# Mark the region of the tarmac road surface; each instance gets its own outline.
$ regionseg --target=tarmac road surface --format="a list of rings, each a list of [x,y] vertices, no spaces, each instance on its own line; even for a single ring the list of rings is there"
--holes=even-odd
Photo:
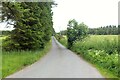
[[[15,73],[7,77],[8,78],[103,78],[103,77],[97,70],[97,69],[85,61],[81,58],[71,51],[67,49],[63,46],[53,37],[52,38],[52,47],[50,51],[41,59],[35,63],[30,66],[27,67],[22,70]]]

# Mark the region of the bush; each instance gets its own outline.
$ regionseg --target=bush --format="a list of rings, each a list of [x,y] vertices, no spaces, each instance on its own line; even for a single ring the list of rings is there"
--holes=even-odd
[[[112,36],[108,35],[107,36],[103,35],[99,36],[101,35],[94,35],[89,37],[88,37],[81,41],[78,41],[73,45],[72,50],[83,56],[83,57],[94,64],[98,65],[103,68],[108,70],[116,76],[118,76],[118,71],[119,73],[118,68],[119,68],[118,59],[118,37],[116,35]]]

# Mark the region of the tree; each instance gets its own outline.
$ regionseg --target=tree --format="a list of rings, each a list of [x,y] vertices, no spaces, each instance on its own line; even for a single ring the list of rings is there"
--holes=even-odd
[[[71,47],[72,47],[74,42],[77,40],[81,40],[87,36],[88,30],[88,26],[83,23],[78,24],[78,23],[74,18],[72,21],[71,19],[68,23],[68,27],[69,26],[67,29],[68,45],[68,48],[71,49]]]
[[[110,26],[106,26],[97,28],[89,28],[89,34],[93,34],[102,35],[117,35],[118,33],[118,27],[117,27],[114,25],[108,25]]]
[[[7,21],[11,20],[15,23],[13,24],[15,29],[11,32],[11,35],[9,39],[6,40],[11,40],[11,41],[8,45],[3,48],[6,48],[8,50],[15,50],[13,49],[22,50],[32,50],[37,49],[44,48],[46,43],[50,40],[52,33],[53,29],[52,14],[53,16],[52,10],[52,8],[51,10],[53,4],[55,3],[51,2],[20,2],[22,3],[16,2],[17,3],[11,2],[4,2],[3,5],[3,21]]]

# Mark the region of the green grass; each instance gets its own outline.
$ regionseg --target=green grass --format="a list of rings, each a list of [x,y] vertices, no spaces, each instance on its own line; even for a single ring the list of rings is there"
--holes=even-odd
[[[58,41],[66,47],[67,47],[67,37],[65,36]]]
[[[2,54],[2,78],[4,78],[9,75],[15,73],[17,71],[18,71],[27,66],[30,65],[35,62],[41,58],[50,50],[51,46],[51,41],[46,45],[45,49],[38,50],[34,51],[9,51],[11,52],[3,51]]]
[[[76,42],[73,46],[71,50],[75,52],[79,55],[83,57],[86,60],[93,64],[101,73],[102,74],[106,77],[109,78],[113,78],[118,77],[118,68],[120,65],[118,63],[118,35],[90,35],[90,36],[86,38],[81,41],[76,41]],[[67,41],[67,38],[62,38],[60,41],[59,39],[60,43],[65,44],[66,42],[64,41]]]
[[[0,45],[1,47],[2,40],[5,39],[6,36],[0,36]]]
[[[58,41],[63,45],[66,47],[67,47],[67,37],[65,36],[59,36],[57,35],[55,36]]]
[[[2,40],[6,39],[8,36],[0,36],[0,48],[2,45]]]
[[[0,36],[0,80],[2,77],[2,39],[4,39],[4,37]]]
[[[1,41],[7,37],[9,36],[0,36],[0,41]]]
[[[87,50],[93,49],[98,50],[104,50],[109,53],[111,54],[113,50],[117,50],[118,46],[118,36],[116,35],[93,35],[89,37],[88,37],[82,41],[77,41],[77,43],[75,43],[74,47],[77,47],[75,48],[80,49],[82,46],[82,49]]]

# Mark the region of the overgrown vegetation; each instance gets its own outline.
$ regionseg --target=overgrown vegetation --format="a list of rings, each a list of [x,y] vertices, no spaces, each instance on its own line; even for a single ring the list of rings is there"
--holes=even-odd
[[[71,50],[75,52],[79,55],[83,57],[85,59],[90,62],[97,67],[104,76],[108,78],[119,77],[118,73],[119,71],[119,69],[118,69],[120,65],[118,63],[118,36],[116,35],[89,35],[91,36],[87,37],[81,41],[76,41],[72,47]],[[58,41],[62,44],[65,45],[67,41],[67,38],[62,38]]]
[[[51,40],[50,42],[46,44],[44,49],[32,50],[33,51],[28,50],[30,51],[22,51],[24,50],[20,51],[3,51],[2,56],[2,70],[0,70],[1,73],[2,71],[2,78],[4,78],[11,74],[12,74],[17,71],[35,62],[45,55],[50,49],[51,47]]]
[[[102,74],[109,78],[112,77],[119,77],[120,70],[119,68],[120,64],[118,64],[118,51],[119,53],[118,44],[118,35],[115,35],[116,34],[118,34],[118,27],[114,26],[101,27],[102,28],[93,29],[89,29],[89,31],[88,32],[88,27],[84,24],[82,23],[78,25],[78,23],[77,21],[73,19],[68,22],[68,26],[70,26],[66,29],[68,30],[62,31],[56,35],[56,37],[60,43],[67,47],[71,50],[75,52],[79,55],[83,57],[90,62],[94,64],[97,68],[101,70]],[[89,35],[88,37],[88,34],[101,34],[99,35]],[[115,34],[113,35],[109,35],[111,34]],[[67,37],[64,36],[66,35]],[[102,35],[103,34],[105,35]]]
[[[119,72],[118,68],[120,65],[118,63],[118,37],[116,34],[115,36],[109,35],[107,36],[103,35],[99,36],[101,35],[94,35],[86,38],[82,41],[80,41],[76,42],[72,48],[72,50],[76,52],[76,53],[81,55],[86,59],[91,62],[103,68],[108,70],[114,75],[118,77],[118,70]]]
[[[67,48],[68,44],[67,46],[67,37],[62,35],[61,36],[58,34],[56,34],[55,37],[59,42]]]
[[[68,37],[67,41],[68,39],[67,43],[68,41],[68,47],[67,45],[68,49],[72,49],[70,48],[74,45],[73,44],[76,40],[80,40],[84,39],[87,35],[88,31],[88,26],[83,23],[78,24],[78,23],[74,18],[72,21],[71,19],[68,23],[68,27],[69,26],[67,29],[67,39]]]

